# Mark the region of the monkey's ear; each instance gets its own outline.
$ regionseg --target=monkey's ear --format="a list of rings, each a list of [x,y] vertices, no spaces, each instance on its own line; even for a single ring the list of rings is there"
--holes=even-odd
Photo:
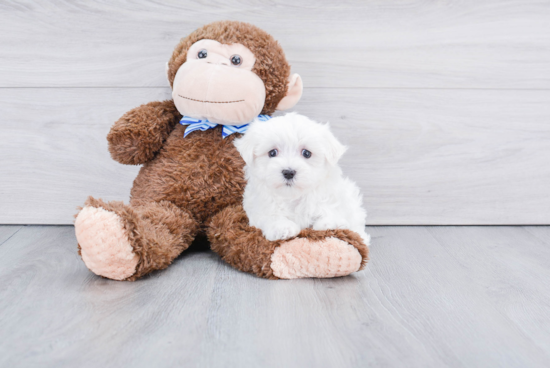
[[[276,109],[279,110],[286,110],[291,108],[295,106],[300,99],[302,95],[303,89],[303,85],[301,77],[297,74],[292,74],[289,79],[288,88],[287,92],[285,96],[279,103]]]

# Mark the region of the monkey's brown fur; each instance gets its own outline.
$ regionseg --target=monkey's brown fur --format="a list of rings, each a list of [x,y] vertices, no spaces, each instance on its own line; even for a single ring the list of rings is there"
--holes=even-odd
[[[271,269],[271,256],[282,241],[270,242],[263,237],[261,231],[248,225],[248,220],[241,206],[245,182],[243,171],[244,162],[232,142],[240,135],[234,134],[222,139],[221,126],[205,131],[196,131],[184,138],[185,127],[177,123],[182,117],[170,99],[163,102],[152,102],[131,110],[115,123],[108,135],[109,150],[113,158],[123,164],[144,164],[134,182],[129,206],[117,201],[107,203],[90,197],[84,205],[103,208],[118,215],[135,253],[139,256],[136,272],[126,280],[134,280],[154,270],[164,269],[182,252],[187,249],[197,235],[206,234],[214,251],[235,268],[267,278],[276,279]],[[169,62],[169,78],[171,85],[178,69],[186,60],[187,49],[200,39],[212,39],[226,44],[241,43],[252,51],[257,59],[253,70],[264,82],[266,89],[266,100],[262,114],[272,114],[280,100],[285,96],[290,67],[279,44],[267,33],[249,24],[225,21],[211,24],[196,30],[178,44]],[[362,268],[368,258],[368,249],[357,234],[347,230],[314,231],[309,229],[301,232],[299,236],[319,240],[329,237],[335,237],[351,244],[360,252],[363,260]]]

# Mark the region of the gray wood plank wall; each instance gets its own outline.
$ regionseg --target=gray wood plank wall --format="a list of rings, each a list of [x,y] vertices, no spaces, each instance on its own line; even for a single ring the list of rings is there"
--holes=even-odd
[[[351,147],[342,162],[345,172],[362,186],[371,224],[550,224],[550,1],[368,1],[288,1],[262,2],[230,0],[213,4],[189,1],[137,2],[2,1],[0,9],[0,223],[72,224],[75,209],[89,194],[106,199],[126,200],[138,168],[119,165],[109,158],[105,138],[111,124],[124,112],[142,103],[170,97],[163,67],[178,40],[202,24],[221,19],[251,21],[279,39],[295,72],[302,75],[305,86],[304,97],[295,110],[322,121],[330,121],[336,134]]]

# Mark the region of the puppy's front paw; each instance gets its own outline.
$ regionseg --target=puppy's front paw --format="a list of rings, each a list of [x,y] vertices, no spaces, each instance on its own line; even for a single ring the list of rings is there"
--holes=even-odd
[[[287,219],[280,219],[272,222],[268,227],[262,228],[262,232],[264,236],[267,240],[272,241],[291,238],[299,234],[301,230],[299,226],[295,223]]]
[[[325,230],[340,229],[344,229],[349,228],[349,223],[345,219],[334,217],[325,216],[318,219],[314,222],[312,228],[315,230]]]

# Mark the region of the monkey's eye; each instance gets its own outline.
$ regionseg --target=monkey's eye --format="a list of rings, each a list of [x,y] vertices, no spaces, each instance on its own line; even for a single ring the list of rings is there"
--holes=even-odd
[[[303,149],[302,152],[303,157],[307,159],[309,159],[312,155],[312,154],[309,150]]]
[[[274,149],[268,152],[268,156],[272,158],[277,156],[278,152],[277,149]]]
[[[232,55],[230,59],[232,64],[235,66],[237,66],[241,65],[242,61],[241,57],[238,55]]]
[[[199,59],[203,59],[207,57],[207,51],[208,50],[204,49],[200,51],[199,51],[197,56]]]

